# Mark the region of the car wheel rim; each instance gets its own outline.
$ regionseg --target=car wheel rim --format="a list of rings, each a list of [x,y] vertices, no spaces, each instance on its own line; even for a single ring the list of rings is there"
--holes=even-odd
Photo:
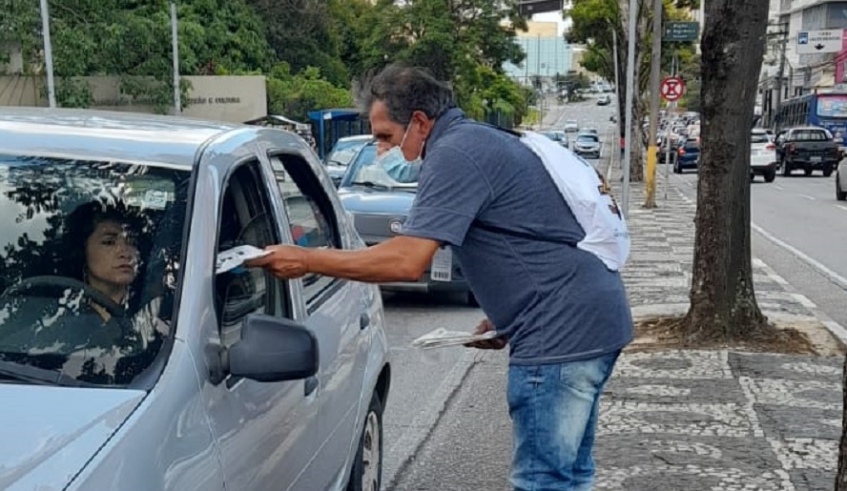
[[[381,458],[381,447],[379,425],[379,420],[376,412],[369,412],[366,422],[363,441],[363,451],[362,456],[363,460],[362,487],[363,491],[379,491],[379,486],[378,478]]]

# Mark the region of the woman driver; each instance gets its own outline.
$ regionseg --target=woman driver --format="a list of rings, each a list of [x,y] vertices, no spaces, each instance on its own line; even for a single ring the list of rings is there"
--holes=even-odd
[[[106,206],[93,202],[81,206],[68,216],[68,226],[66,230],[67,252],[78,257],[68,260],[69,267],[79,267],[80,271],[75,277],[104,294],[119,306],[126,306],[128,299],[130,286],[137,276],[139,264],[139,254],[129,222],[128,214],[115,206]],[[91,306],[106,322],[112,317],[105,308],[92,299]]]

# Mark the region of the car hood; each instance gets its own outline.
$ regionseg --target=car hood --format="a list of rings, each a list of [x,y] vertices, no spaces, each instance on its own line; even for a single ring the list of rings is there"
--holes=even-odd
[[[5,401],[0,407],[0,432],[5,443],[0,448],[0,490],[63,489],[109,439],[144,398],[146,392],[133,390],[50,387],[39,385],[0,384],[0,400]]]
[[[344,188],[339,190],[339,196],[345,209],[354,214],[406,214],[410,209],[417,193],[406,191],[388,191],[363,188]]]

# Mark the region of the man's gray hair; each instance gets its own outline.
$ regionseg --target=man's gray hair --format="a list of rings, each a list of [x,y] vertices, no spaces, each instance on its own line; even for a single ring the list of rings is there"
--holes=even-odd
[[[389,118],[394,122],[405,126],[410,122],[414,111],[422,111],[429,119],[435,119],[448,109],[456,106],[453,92],[448,84],[437,80],[426,70],[422,68],[392,64],[383,69],[380,73],[365,83],[359,95],[358,101],[363,113],[369,113],[374,102],[379,101],[383,102],[387,107]]]

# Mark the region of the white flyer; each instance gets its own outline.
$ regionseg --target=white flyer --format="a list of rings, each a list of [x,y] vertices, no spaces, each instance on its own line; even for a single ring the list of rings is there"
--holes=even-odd
[[[242,245],[218,253],[216,264],[216,274],[220,274],[234,269],[240,266],[246,261],[265,256],[271,252],[248,245]]]
[[[476,341],[488,340],[497,337],[496,331],[491,331],[481,334],[475,334],[458,331],[449,331],[443,328],[438,328],[412,341],[411,346],[423,349],[428,349],[453,346],[462,345]]]
[[[436,252],[433,257],[430,270],[430,276],[433,281],[437,281],[450,282],[452,279],[452,250],[450,246],[441,246]]]

